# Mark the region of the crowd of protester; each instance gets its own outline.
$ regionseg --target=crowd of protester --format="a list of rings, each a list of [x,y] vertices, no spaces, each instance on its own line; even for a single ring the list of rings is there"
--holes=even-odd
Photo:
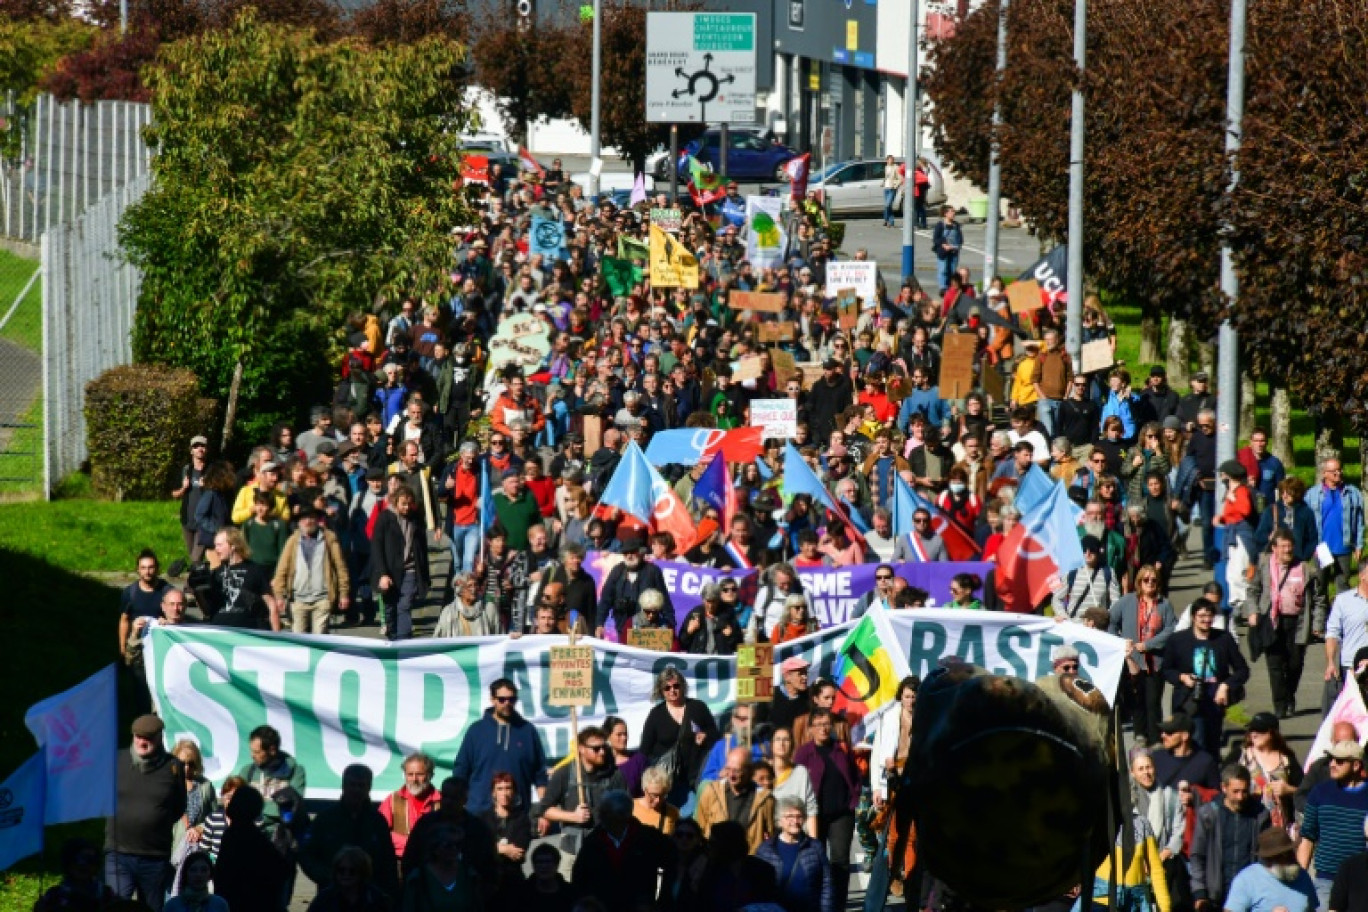
[[[783,222],[790,245],[780,265],[754,268],[737,220],[689,208],[678,237],[698,259],[698,288],[653,288],[645,277],[612,295],[603,266],[646,245],[645,208],[590,203],[555,165],[537,182],[497,174],[470,198],[479,220],[457,232],[449,286],[419,291],[350,320],[332,402],[315,405],[303,430],[281,423],[235,467],[196,436],[177,488],[186,553],[164,579],[157,555],[144,551],[120,606],[119,653],[137,676],[148,625],[195,623],[315,634],[376,624],[391,642],[427,632],[424,606],[438,608],[433,635],[463,637],[672,629],[678,652],[729,656],[744,642],[785,642],[818,629],[796,568],[879,564],[868,605],[913,611],[932,600],[893,574],[895,562],[949,559],[942,531],[953,528],[992,564],[1021,516],[1013,502],[1023,476],[1037,467],[1068,488],[1086,561],[1039,604],[1024,604],[973,573],[956,575],[948,607],[1042,613],[1111,631],[1128,643],[1120,700],[1135,749],[1128,758],[1137,849],[1104,863],[1097,882],[1120,881],[1125,909],[1356,912],[1368,903],[1363,754],[1349,725],[1306,773],[1278,730],[1293,715],[1307,647],[1326,642],[1326,703],[1368,667],[1368,575],[1351,589],[1364,538],[1363,497],[1330,458],[1311,491],[1268,452],[1268,432],[1257,428],[1236,460],[1215,464],[1215,399],[1202,372],[1181,397],[1154,366],[1137,392],[1125,365],[1078,376],[1062,346],[1062,304],[1014,316],[1000,279],[978,289],[966,268],[943,269],[941,294],[883,284],[849,327],[826,291],[826,266],[840,255],[816,198],[791,199]],[[893,710],[857,742],[830,680],[809,681],[805,660],[785,660],[773,700],[716,718],[677,672],[662,673],[641,732],[616,718],[580,730],[570,756],[556,764],[517,711],[518,689],[502,679],[449,771],[419,753],[406,759],[402,789],[375,797],[365,766],[346,770],[340,799],[311,815],[305,771],[265,725],[251,734],[252,761],[215,789],[193,742],[166,743],[158,717],[138,717],[101,866],[96,846],[72,841],[63,852],[64,878],[38,909],[100,908],[110,896],[137,897],[153,910],[278,910],[287,907],[299,870],[318,888],[311,910],[476,910],[511,902],[538,909],[845,909],[853,867],[882,864],[889,803],[907,755],[919,681],[903,680]],[[784,492],[784,440],[767,440],[755,462],[731,466],[739,507],[731,518],[691,494],[706,466],[658,466],[695,519],[697,540],[681,551],[674,537],[597,503],[628,447],[669,429],[746,427],[752,399],[796,400],[796,447],[848,516],[849,527],[810,495]],[[725,575],[678,624],[658,560],[762,573],[750,588]],[[492,339],[507,320],[529,314],[544,326],[550,350],[539,362],[491,367]],[[1274,706],[1251,717],[1242,740],[1226,749],[1226,710],[1243,699],[1252,651],[1266,658]],[[1194,525],[1204,566],[1226,568],[1192,604],[1176,612],[1167,592]],[[945,399],[937,387],[947,333],[974,337],[974,392]],[[927,909],[953,908],[954,899],[916,868],[894,871],[890,890]],[[560,220],[568,242],[561,258],[528,253],[532,219]],[[909,533],[892,527],[895,475],[923,497]],[[783,294],[781,314],[751,314],[728,303],[744,290]],[[1116,339],[1100,300],[1084,302],[1084,341]],[[943,263],[963,240],[948,209],[934,236]],[[622,558],[599,587],[584,567],[587,554],[610,551]],[[761,345],[760,319],[790,323],[792,336]],[[1056,649],[1055,673],[1078,675],[1078,656]],[[734,381],[735,365],[758,354],[760,377]],[[781,371],[778,353],[811,370]],[[865,908],[882,908],[888,890],[877,889]]]

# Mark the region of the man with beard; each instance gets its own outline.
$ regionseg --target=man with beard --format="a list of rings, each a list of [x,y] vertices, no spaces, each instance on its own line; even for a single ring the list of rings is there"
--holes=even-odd
[[[1316,866],[1315,888],[1322,908],[1331,908],[1329,901],[1332,884],[1342,863],[1364,848],[1365,821],[1368,817],[1368,784],[1363,781],[1363,748],[1355,741],[1340,741],[1330,748],[1330,766],[1332,781],[1323,783],[1312,790],[1308,798],[1301,828],[1301,841],[1297,850],[1297,861],[1304,867]]]
[[[1257,854],[1258,862],[1241,871],[1232,884],[1224,908],[1230,912],[1272,912],[1276,909],[1285,909],[1289,912],[1308,912],[1317,908],[1318,902],[1315,887],[1309,875],[1297,862],[1294,843],[1283,829],[1274,826],[1259,835]],[[1329,909],[1348,910],[1348,904],[1335,905],[1333,891]]]
[[[1256,800],[1250,800],[1250,773],[1241,766],[1231,765],[1224,770],[1221,779],[1221,797],[1202,806],[1198,811],[1191,846],[1189,867],[1192,880],[1192,897],[1198,912],[1213,912],[1224,909],[1225,898],[1236,876],[1255,860],[1259,834],[1270,826],[1269,812]]]
[[[651,588],[666,594],[663,615],[672,630],[675,625],[675,615],[662,572],[658,567],[641,559],[645,544],[638,536],[623,542],[623,561],[613,567],[604,583],[599,599],[595,622],[595,637],[604,638],[610,617],[617,626],[621,641],[625,642],[625,632],[632,618],[637,614],[641,594]]]
[[[432,781],[435,766],[433,760],[425,753],[413,753],[403,762],[404,786],[389,795],[380,803],[379,812],[389,825],[396,857],[402,857],[413,827],[419,819],[441,806],[440,796]]]

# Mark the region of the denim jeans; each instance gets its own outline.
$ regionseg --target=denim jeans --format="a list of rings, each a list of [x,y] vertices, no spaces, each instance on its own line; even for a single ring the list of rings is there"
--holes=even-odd
[[[412,612],[416,602],[420,596],[416,572],[410,570],[383,595],[384,613],[384,628],[387,639],[392,642],[412,638]]]
[[[139,899],[155,912],[160,912],[164,904],[171,868],[168,859],[108,851],[105,856],[105,884],[122,899],[131,900],[136,892]]]
[[[1037,418],[1045,428],[1047,440],[1055,436],[1061,404],[1061,400],[1041,398],[1037,402]]]
[[[883,217],[885,225],[892,226],[895,224],[895,213],[893,208],[897,193],[896,188],[885,188],[883,191],[885,203]]]
[[[948,289],[950,277],[956,273],[958,265],[958,250],[938,260],[938,280],[941,293]]]
[[[448,531],[450,552],[452,556],[452,565],[451,574],[453,578],[462,573],[470,573],[474,571],[482,538],[481,527],[479,522],[466,526],[453,525]]]
[[[883,912],[885,907],[892,878],[887,859],[887,849],[884,836],[880,836],[878,850],[874,857],[872,868],[868,878],[863,908],[864,912]]]

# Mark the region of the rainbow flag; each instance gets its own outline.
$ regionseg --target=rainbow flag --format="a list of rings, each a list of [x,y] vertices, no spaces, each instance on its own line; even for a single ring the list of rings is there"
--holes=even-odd
[[[897,639],[889,627],[883,608],[871,608],[846,636],[838,650],[832,675],[837,687],[836,709],[843,712],[855,731],[893,704],[900,681],[909,673],[905,659],[895,649],[886,649],[885,644],[896,645]]]

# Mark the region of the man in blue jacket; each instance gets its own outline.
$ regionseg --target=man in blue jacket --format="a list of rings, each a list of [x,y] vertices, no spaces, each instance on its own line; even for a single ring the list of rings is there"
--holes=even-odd
[[[805,833],[806,809],[801,800],[789,797],[779,803],[779,833],[762,843],[755,852],[756,857],[774,867],[782,906],[792,912],[833,912],[837,909],[830,867],[822,844]],[[887,889],[877,905],[882,908]]]
[[[1358,565],[1364,542],[1364,509],[1362,492],[1357,488],[1344,483],[1341,461],[1335,458],[1327,458],[1321,464],[1321,484],[1315,486],[1306,493],[1305,502],[1313,513],[1318,529],[1320,542],[1326,545],[1335,561],[1322,571],[1322,585],[1327,586],[1332,578],[1338,590],[1344,590],[1349,576]]]
[[[469,782],[468,811],[477,815],[492,806],[492,779],[497,772],[507,772],[514,778],[518,795],[526,808],[539,799],[547,783],[547,762],[539,735],[535,727],[516,712],[518,690],[508,678],[500,678],[490,685],[492,705],[480,720],[468,729],[454,764],[453,775]]]

